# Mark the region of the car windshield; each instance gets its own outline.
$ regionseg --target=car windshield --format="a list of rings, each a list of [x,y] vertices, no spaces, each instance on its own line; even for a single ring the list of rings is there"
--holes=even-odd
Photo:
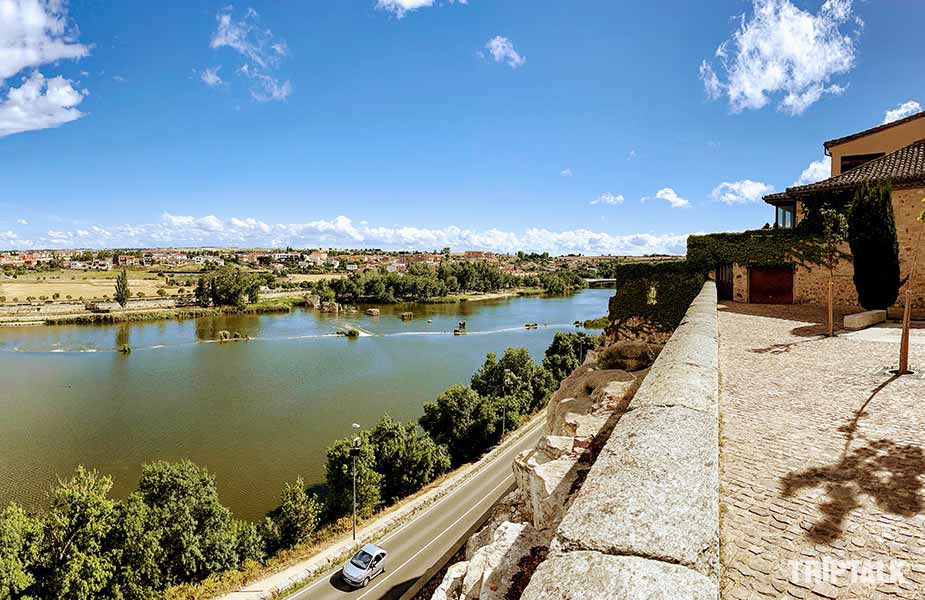
[[[357,567],[362,569],[366,569],[369,565],[372,559],[372,555],[366,552],[361,550],[351,561],[352,564]]]

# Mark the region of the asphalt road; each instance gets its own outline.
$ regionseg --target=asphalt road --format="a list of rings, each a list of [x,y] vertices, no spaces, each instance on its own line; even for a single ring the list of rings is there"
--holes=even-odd
[[[342,581],[339,567],[326,574],[308,586],[289,596],[286,600],[339,600],[348,598],[356,600],[398,599],[412,587],[428,570],[445,556],[481,521],[491,507],[513,487],[512,460],[521,452],[535,445],[540,436],[545,419],[541,419],[530,431],[464,483],[436,502],[412,520],[376,542],[389,552],[384,573],[372,581],[366,588],[354,589]]]

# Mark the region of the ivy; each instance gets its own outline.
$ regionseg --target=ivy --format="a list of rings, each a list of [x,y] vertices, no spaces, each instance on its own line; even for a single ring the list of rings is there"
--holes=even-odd
[[[737,264],[745,266],[763,266],[768,267],[790,265],[795,263],[808,266],[825,264],[825,250],[822,237],[808,233],[802,228],[794,229],[769,229],[748,231],[739,233],[722,233],[689,236],[687,242],[687,260],[703,268],[711,269],[720,264]]]
[[[616,292],[609,303],[609,317],[612,323],[609,333],[624,333],[635,334],[653,330],[658,333],[670,333],[679,325],[690,304],[700,291],[707,276],[707,268],[687,260],[628,263],[615,266]]]

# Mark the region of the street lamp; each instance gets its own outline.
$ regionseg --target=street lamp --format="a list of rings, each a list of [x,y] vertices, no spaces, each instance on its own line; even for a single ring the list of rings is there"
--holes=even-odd
[[[356,462],[360,452],[360,445],[361,441],[359,436],[355,435],[353,439],[353,443],[350,451],[350,455],[352,459],[353,491],[353,541],[356,542],[357,524],[357,505],[356,482]],[[353,422],[352,427],[356,430],[360,430],[360,425]]]
[[[502,423],[502,431],[501,442],[506,434],[506,406],[507,402],[506,397],[506,390],[508,377],[511,373],[510,369],[504,369],[503,375],[502,386],[502,406],[503,410]]]

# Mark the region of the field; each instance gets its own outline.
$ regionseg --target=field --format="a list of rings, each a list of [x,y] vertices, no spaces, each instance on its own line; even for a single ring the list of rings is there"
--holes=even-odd
[[[309,282],[313,283],[318,281],[338,279],[346,276],[343,274],[292,274],[285,278],[288,281],[295,283]]]
[[[7,302],[25,301],[27,297],[39,298],[45,296],[50,299],[57,293],[60,300],[70,299],[101,299],[105,296],[112,296],[118,271],[77,271],[68,270],[31,273],[19,276],[15,279],[0,278],[0,297],[5,297]],[[147,297],[156,296],[158,288],[164,288],[169,295],[177,295],[177,287],[166,287],[164,278],[158,276],[155,272],[143,270],[128,270],[130,290],[135,296],[139,291]]]

